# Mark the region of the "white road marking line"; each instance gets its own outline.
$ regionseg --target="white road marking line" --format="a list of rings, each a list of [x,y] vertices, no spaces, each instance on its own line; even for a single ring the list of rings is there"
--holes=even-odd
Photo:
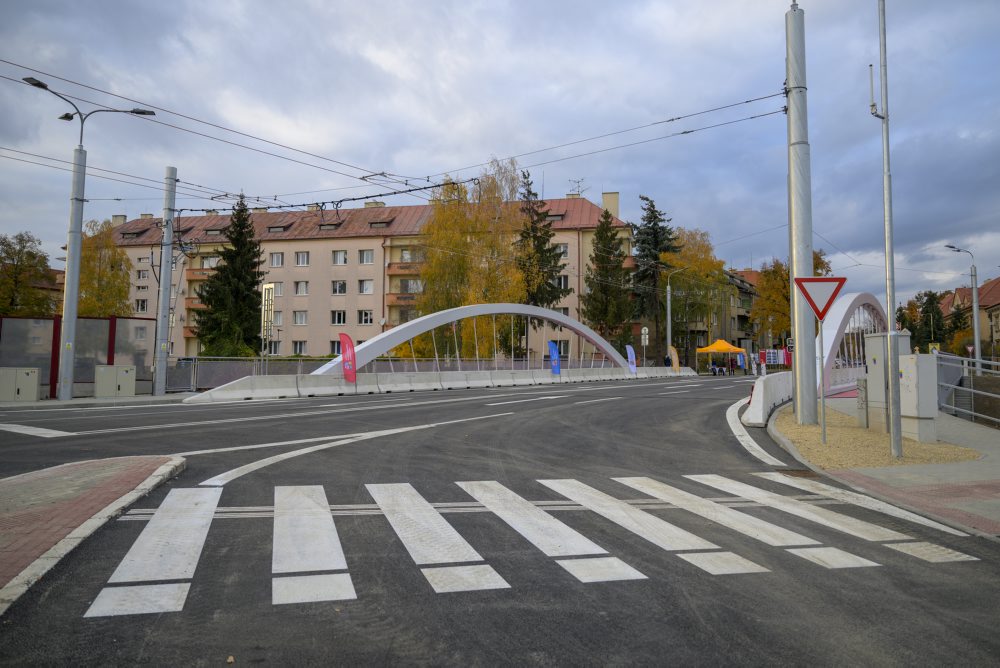
[[[820,547],[818,548],[802,548],[788,549],[787,551],[829,569],[868,567],[879,566],[879,564],[832,547]]]
[[[44,438],[53,438],[77,435],[75,432],[68,432],[18,424],[10,424],[0,423],[0,431],[5,431],[22,434],[36,436]]]
[[[390,484],[365,484],[366,488],[380,508],[401,541],[417,565],[422,565],[477,561],[484,561],[477,551],[408,483]]]
[[[347,564],[323,486],[278,486],[274,488],[274,514],[272,568],[274,574],[347,569]]]
[[[553,399],[566,398],[567,395],[554,395],[550,396],[533,397],[528,399],[522,399],[502,402],[488,403],[483,405],[490,406],[495,406],[519,403],[535,401],[549,400]]]
[[[770,455],[757,444],[740,421],[739,416],[739,410],[741,406],[749,402],[749,397],[733,403],[726,411],[726,420],[731,430],[741,444],[748,452],[759,460],[772,466],[787,466],[783,462]]]
[[[171,489],[108,581],[114,583],[190,579],[194,574],[215,511],[221,494],[222,489]]]
[[[677,555],[681,558],[713,575],[744,574],[770,572],[768,569],[731,552],[708,552],[706,553],[682,553]]]
[[[560,557],[601,554],[607,554],[605,550],[576,531],[497,482],[493,481],[456,482],[460,487],[546,555],[550,557]]]
[[[968,534],[898,507],[863,494],[839,488],[815,481],[788,476],[780,473],[772,472],[768,473],[756,473],[757,476],[802,490],[859,506],[897,518],[906,520],[957,536],[966,537]]]
[[[436,593],[451,593],[469,591],[510,588],[509,584],[489,565],[471,565],[420,569]]]
[[[823,508],[814,506],[803,502],[713,474],[714,475],[686,475],[685,477],[729,493],[735,494],[773,508],[868,541],[909,540],[910,536],[845,515]]]
[[[716,523],[772,546],[817,545],[818,541],[717,503],[646,477],[632,477],[630,478],[613,478],[618,482]]]
[[[596,558],[568,559],[556,560],[558,564],[583,583],[606,582],[615,581],[648,579],[642,573],[615,557],[600,557]]]
[[[266,448],[300,444],[321,441],[329,441],[343,439],[361,435],[361,433],[351,433],[349,434],[333,435],[276,442],[212,449],[199,450],[176,453],[171,453],[176,456],[187,456],[211,454]]]
[[[574,405],[578,405],[585,404],[600,402],[615,400],[621,399],[623,397],[612,397],[608,398],[605,398],[589,400],[580,401],[574,402]]]
[[[669,523],[632,506],[626,502],[610,496],[578,481],[569,479],[561,480],[539,480],[538,482],[643,538],[668,551],[681,550],[718,549],[716,545]]]
[[[885,544],[885,546],[898,551],[918,558],[931,563],[941,563],[965,561],[979,561],[978,558],[941,546],[926,542],[914,542],[910,543]]]
[[[513,413],[502,413],[443,422],[370,432],[356,436],[317,445],[269,457],[237,468],[204,481],[199,485],[206,486],[222,486],[239,477],[266,467],[295,457],[346,444],[378,437],[441,426],[510,415]]]
[[[747,379],[735,381],[737,383],[752,383],[756,382],[756,378],[749,378],[751,379]]]
[[[83,617],[101,617],[140,614],[151,614],[182,611],[191,583],[180,583],[110,587],[102,590]]]
[[[689,390],[680,390],[682,391],[677,391],[658,393],[659,396],[674,395],[679,394],[688,393],[691,391]]]
[[[340,574],[324,574],[297,576],[289,576],[272,578],[272,605],[345,600],[355,600],[357,596],[350,576],[344,572]]]

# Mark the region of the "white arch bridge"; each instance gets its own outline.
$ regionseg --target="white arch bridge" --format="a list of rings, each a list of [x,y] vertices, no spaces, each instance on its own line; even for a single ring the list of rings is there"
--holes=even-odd
[[[864,335],[888,331],[888,321],[885,310],[875,296],[869,293],[849,293],[839,296],[828,312],[823,325],[824,353],[823,357],[826,391],[834,391],[853,387],[856,380],[865,375]]]

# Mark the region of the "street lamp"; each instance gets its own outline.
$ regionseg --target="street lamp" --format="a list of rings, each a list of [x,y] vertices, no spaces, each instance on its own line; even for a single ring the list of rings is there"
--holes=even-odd
[[[947,244],[944,246],[954,252],[963,253],[968,253],[972,259],[971,270],[972,298],[973,302],[973,327],[974,349],[976,376],[981,375],[980,329],[979,320],[979,306],[977,273],[974,256],[971,251],[957,247],[951,244]]]
[[[85,114],[68,98],[50,89],[47,84],[33,77],[23,77],[24,81],[32,86],[49,92],[72,106],[76,113],[65,113],[58,118],[69,122],[76,116],[80,121],[80,142],[74,152],[70,218],[68,236],[63,309],[59,356],[58,399],[63,400],[72,399],[74,376],[74,362],[76,327],[79,293],[79,275],[85,184],[86,152],[83,147],[83,137],[84,123],[91,115],[101,112],[127,113],[132,115],[149,116],[155,115],[154,111],[138,108],[129,110],[107,109],[95,109]]]
[[[666,353],[669,357],[669,351],[672,344],[671,298],[672,292],[671,293],[670,279],[673,274],[686,270],[689,267],[685,267],[669,272],[667,276],[666,299]]]

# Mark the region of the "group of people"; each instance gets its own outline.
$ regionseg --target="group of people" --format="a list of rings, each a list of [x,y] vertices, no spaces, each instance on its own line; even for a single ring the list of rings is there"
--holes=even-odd
[[[714,360],[711,361],[710,370],[713,376],[717,376],[736,375],[737,369],[742,367],[743,375],[748,375],[749,371],[748,366],[739,366],[735,358],[731,357],[721,365],[717,365]],[[753,375],[758,375],[758,372],[756,360],[751,360],[749,364],[753,366]]]

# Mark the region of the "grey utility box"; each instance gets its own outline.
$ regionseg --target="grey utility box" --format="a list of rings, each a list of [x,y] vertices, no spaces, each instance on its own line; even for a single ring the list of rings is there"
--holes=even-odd
[[[38,401],[40,393],[39,369],[35,368],[0,368],[0,401]]]
[[[869,428],[884,433],[888,433],[888,380],[886,359],[888,350],[887,343],[888,334],[884,332],[864,334],[865,355],[868,423]],[[896,334],[901,359],[910,349],[910,332],[904,329]]]
[[[97,365],[95,369],[95,392],[94,396],[99,398],[135,396],[135,383],[136,367],[132,365]]]

